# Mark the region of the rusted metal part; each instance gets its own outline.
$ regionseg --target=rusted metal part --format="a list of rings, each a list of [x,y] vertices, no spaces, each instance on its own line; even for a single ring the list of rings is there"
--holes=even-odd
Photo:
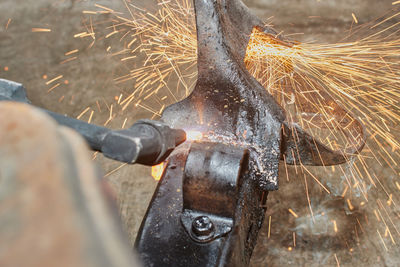
[[[183,198],[183,212],[181,216],[181,221],[187,232],[193,239],[199,242],[208,242],[224,235],[232,230],[236,207],[237,203],[238,191],[241,185],[241,169],[247,159],[247,151],[239,148],[225,146],[218,143],[201,143],[195,142],[191,146],[186,163],[184,173],[182,190]],[[196,228],[196,218],[200,221],[208,221],[204,217],[211,218],[213,226],[212,234],[204,235],[198,234]],[[203,205],[206,203],[212,203],[212,205]]]
[[[192,144],[188,143],[175,150],[169,158],[166,169],[154,195],[139,232],[136,245],[145,266],[246,266],[250,260],[251,254],[255,245],[258,231],[262,224],[265,210],[265,196],[254,180],[247,178],[249,163],[247,150],[242,148],[218,143],[209,143],[200,142]]]
[[[198,80],[195,88],[191,95],[182,101],[170,106],[163,112],[162,119],[172,127],[201,131],[204,136],[199,143],[187,144],[176,151],[169,157],[167,167],[150,204],[136,240],[136,246],[146,266],[244,266],[248,265],[264,215],[268,191],[278,189],[278,169],[280,160],[285,159],[288,164],[321,165],[339,164],[347,160],[348,155],[360,151],[364,143],[363,129],[360,123],[353,119],[353,129],[359,132],[360,137],[349,150],[344,152],[334,151],[321,143],[293,122],[286,120],[285,113],[277,103],[246,69],[244,61],[248,42],[254,26],[286,46],[293,45],[270,28],[264,27],[262,22],[252,15],[240,0],[194,0],[195,5],[198,46]],[[337,105],[332,105],[343,118],[351,116]]]
[[[88,123],[47,110],[43,110],[60,124],[73,129],[80,133],[87,141],[91,149],[102,152],[106,157],[131,164],[137,163],[151,166],[163,162],[175,147],[185,141],[186,137],[184,130],[174,129],[161,122],[149,120],[141,120],[136,122],[133,126],[128,129],[120,130],[111,130],[107,128]],[[0,100],[9,100],[30,103],[26,96],[25,88],[20,84],[5,80],[0,79]]]
[[[203,0],[195,2],[198,45],[198,79],[195,89],[189,97],[178,103],[170,106],[163,112],[162,119],[172,127],[180,127],[199,130],[207,135],[210,141],[229,143],[239,145],[249,149],[254,166],[249,176],[259,182],[260,186],[266,190],[276,190],[278,186],[278,168],[280,157],[281,131],[282,123],[285,119],[284,112],[272,97],[266,91],[248,72],[244,64],[244,59],[249,38],[254,26],[262,27],[262,23],[254,17],[240,1],[214,1]],[[274,30],[265,28],[266,32],[270,33]]]
[[[349,155],[359,152],[363,146],[365,141],[362,125],[354,119],[354,129],[358,131],[360,137],[356,144],[346,151],[334,151],[311,136],[297,125],[286,120],[284,111],[259,83],[248,72],[244,63],[245,55],[250,36],[254,26],[278,40],[283,38],[272,29],[264,26],[262,22],[249,12],[248,8],[239,0],[195,0],[196,20],[198,44],[198,79],[195,89],[189,97],[178,103],[170,106],[163,112],[162,119],[172,127],[201,130],[208,140],[236,144],[246,148],[250,151],[251,159],[254,163],[254,168],[250,175],[252,179],[258,180],[260,187],[266,190],[278,190],[278,168],[279,160],[285,158],[289,164],[320,165],[330,165],[339,164],[347,161]],[[337,114],[348,114],[336,104]],[[282,42],[290,46],[290,42],[283,39]]]
[[[104,196],[97,169],[94,165],[84,140],[77,134],[69,129],[59,126],[45,113],[27,104],[6,102],[0,102],[0,225],[0,266],[74,266],[79,267],[138,266],[122,233],[119,220],[110,209],[108,201]]]

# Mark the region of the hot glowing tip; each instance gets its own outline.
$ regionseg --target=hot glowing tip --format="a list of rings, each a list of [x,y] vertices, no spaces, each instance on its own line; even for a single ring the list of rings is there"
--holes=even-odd
[[[153,178],[157,181],[159,181],[161,179],[163,172],[165,168],[165,164],[163,161],[162,163],[157,165],[153,166],[152,167],[151,173]]]
[[[200,131],[186,131],[186,139],[189,141],[197,141],[202,139],[203,135]]]

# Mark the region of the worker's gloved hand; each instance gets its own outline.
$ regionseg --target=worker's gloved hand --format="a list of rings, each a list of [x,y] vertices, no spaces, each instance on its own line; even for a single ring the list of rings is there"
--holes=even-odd
[[[186,140],[186,134],[183,130],[170,128],[169,126],[159,121],[145,120],[140,120],[134,124],[131,128],[125,130],[111,131],[104,137],[101,148],[102,152],[106,157],[131,164],[136,163],[153,166],[158,164],[165,160],[175,147],[182,143]]]

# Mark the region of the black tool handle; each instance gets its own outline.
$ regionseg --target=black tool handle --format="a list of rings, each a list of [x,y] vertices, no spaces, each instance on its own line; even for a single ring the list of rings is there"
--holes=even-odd
[[[158,121],[146,120],[140,120],[128,129],[120,130],[113,130],[92,124],[44,109],[40,109],[49,115],[61,125],[71,128],[84,137],[92,150],[99,151],[109,158],[131,164],[138,163],[151,166],[163,162],[174,148],[186,140],[186,135],[183,130],[173,129],[164,123]],[[25,88],[20,84],[10,81],[0,79],[0,101],[13,101],[17,102],[30,103],[27,97]]]

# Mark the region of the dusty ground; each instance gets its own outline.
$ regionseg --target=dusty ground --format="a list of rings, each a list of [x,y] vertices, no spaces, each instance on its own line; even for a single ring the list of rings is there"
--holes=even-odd
[[[91,39],[74,38],[74,35],[85,30],[82,25],[89,25],[87,17],[82,15],[83,10],[92,9],[95,2],[119,10],[124,10],[123,1],[77,1],[72,5],[73,1],[27,0],[0,0],[0,77],[20,82],[26,85],[29,97],[35,105],[76,117],[89,106],[94,110],[93,123],[102,124],[110,117],[108,107],[115,103],[114,96],[118,96],[125,89],[115,85],[112,78],[125,71],[119,62],[106,53],[107,46],[118,48],[118,40],[96,40],[95,44],[90,48]],[[390,247],[387,253],[376,234],[357,226],[357,220],[363,220],[365,214],[372,212],[361,209],[350,214],[346,210],[343,198],[324,195],[316,185],[310,189],[314,194],[313,204],[316,221],[314,225],[311,221],[302,184],[293,168],[287,173],[291,181],[287,182],[285,176],[281,178],[280,190],[270,194],[267,216],[253,256],[251,266],[284,266],[292,265],[303,266],[337,265],[336,257],[342,266],[396,266],[399,250],[397,246]],[[301,40],[326,42],[339,41],[352,24],[352,12],[356,15],[361,24],[385,13],[391,6],[392,0],[377,1],[373,0],[247,0],[246,2],[263,20],[273,16],[272,22],[277,29],[290,33],[303,33],[295,37]],[[98,156],[97,160],[108,179],[118,193],[121,214],[132,243],[156,184],[149,174],[149,168],[134,166],[126,166],[114,172],[111,172],[121,165]],[[119,129],[126,117],[128,126],[138,119],[151,117],[150,113],[142,109],[133,109],[117,117],[107,126]],[[340,178],[324,170],[316,170],[322,174],[322,180],[332,191],[340,182]],[[64,54],[75,49],[79,49],[76,60],[59,64],[72,57]],[[333,232],[331,218],[340,218],[337,235]],[[50,28],[52,32],[40,33],[33,33],[31,28]],[[59,81],[47,85],[46,82],[60,75],[64,75]],[[296,219],[288,213],[288,208],[295,210],[300,217]],[[269,216],[271,216],[271,231],[268,239],[268,226]],[[152,6],[153,1],[141,1],[142,5]],[[296,233],[296,248],[293,243],[293,233]],[[81,119],[89,119],[90,110]],[[378,171],[383,177],[387,174],[385,170]],[[56,83],[61,83],[58,87],[51,89]],[[96,101],[100,102],[100,110],[97,106]],[[340,195],[342,188],[336,188]],[[115,110],[113,114],[118,114],[120,110]],[[101,29],[103,24],[99,24],[97,28]],[[104,27],[104,32],[110,31]]]

